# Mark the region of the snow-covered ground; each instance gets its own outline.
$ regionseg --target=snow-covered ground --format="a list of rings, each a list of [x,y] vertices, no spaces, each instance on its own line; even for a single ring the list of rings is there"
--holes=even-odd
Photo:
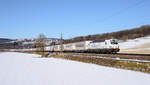
[[[139,51],[146,50],[150,50],[150,36],[146,36],[148,37],[143,37],[131,40],[127,40],[126,42],[120,42],[119,45],[121,50],[127,49],[129,51]]]
[[[146,74],[132,71],[118,69],[100,66],[97,65],[84,63],[66,60],[50,58],[39,58],[38,59],[39,55],[30,54],[10,52],[6,52],[4,53],[0,53],[0,85],[149,85],[150,79],[150,74]]]

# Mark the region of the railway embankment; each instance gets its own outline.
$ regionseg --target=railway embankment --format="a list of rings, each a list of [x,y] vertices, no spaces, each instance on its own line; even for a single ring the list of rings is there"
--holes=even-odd
[[[142,57],[145,57],[145,61],[143,58],[143,60],[139,57],[142,55],[124,55],[122,54],[118,55],[114,54],[110,55],[109,53],[109,55],[105,54],[90,54],[86,53],[88,54],[84,53],[51,53],[48,57],[58,58],[70,60],[86,63],[88,63],[104,66],[116,68],[121,69],[123,69],[135,71],[147,73],[150,73],[150,63],[149,58],[146,58],[146,55]],[[132,58],[128,58],[131,56],[132,56]]]

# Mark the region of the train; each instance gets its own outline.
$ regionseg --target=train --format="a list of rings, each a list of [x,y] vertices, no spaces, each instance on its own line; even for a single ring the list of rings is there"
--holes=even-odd
[[[120,51],[118,41],[117,39],[105,39],[107,40],[103,40],[89,41],[84,41],[72,43],[64,44],[54,45],[45,47],[46,52],[47,51],[54,52],[73,52],[88,53],[116,53]]]

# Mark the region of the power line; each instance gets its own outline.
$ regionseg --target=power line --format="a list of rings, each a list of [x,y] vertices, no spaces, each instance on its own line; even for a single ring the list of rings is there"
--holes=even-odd
[[[109,16],[105,18],[101,21],[100,20],[101,23],[106,21],[107,20],[108,20],[113,17],[121,14],[128,10],[137,6],[147,1],[145,0],[140,0],[140,1],[125,8]]]

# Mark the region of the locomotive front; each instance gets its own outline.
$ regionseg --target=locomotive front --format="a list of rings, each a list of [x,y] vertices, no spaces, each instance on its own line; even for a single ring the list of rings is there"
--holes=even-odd
[[[109,41],[110,45],[109,43],[109,50],[110,48],[112,53],[116,53],[120,51],[118,43],[118,40],[116,39],[110,39]]]

